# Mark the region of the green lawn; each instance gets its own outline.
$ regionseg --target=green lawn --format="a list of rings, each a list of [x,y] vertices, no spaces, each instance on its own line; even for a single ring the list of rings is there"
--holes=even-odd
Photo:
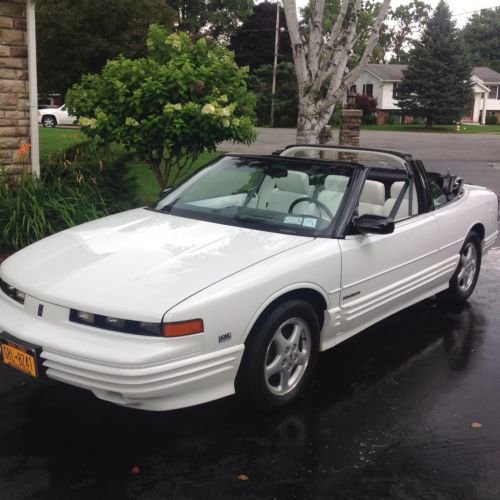
[[[86,139],[85,135],[78,129],[69,129],[59,128],[49,129],[41,127],[39,130],[40,134],[40,155],[42,159],[51,156],[59,156],[65,149]],[[160,188],[150,168],[145,164],[137,160],[130,162],[130,168],[138,180],[139,186],[139,196],[142,201],[147,202],[153,201],[158,198]],[[204,152],[197,160],[187,175],[202,165],[223,154],[219,152]]]
[[[383,125],[363,125],[361,130],[390,131],[419,132],[430,133],[447,133],[462,134],[491,133],[495,133],[500,134],[500,125],[461,125],[460,132],[457,132],[454,125],[435,125],[430,129],[426,129],[425,125],[401,124],[385,124]]]

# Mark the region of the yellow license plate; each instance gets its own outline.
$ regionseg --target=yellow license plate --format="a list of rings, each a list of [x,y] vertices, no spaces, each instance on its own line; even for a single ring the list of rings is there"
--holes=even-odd
[[[38,377],[36,355],[34,351],[25,348],[8,341],[3,340],[1,346],[3,361],[5,364],[17,369],[33,377]]]

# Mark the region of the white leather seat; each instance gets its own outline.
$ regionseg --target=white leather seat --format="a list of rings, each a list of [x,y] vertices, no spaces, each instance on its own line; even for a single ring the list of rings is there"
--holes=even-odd
[[[326,206],[334,216],[337,212],[341,201],[348,184],[349,178],[345,176],[335,175],[328,175],[324,181],[324,189],[318,194],[318,200]]]
[[[344,193],[347,187],[349,179],[347,176],[335,175],[328,175],[324,181],[324,190],[330,191],[334,191]]]
[[[413,215],[418,214],[418,200],[415,186],[413,186],[412,203],[411,214],[409,208],[409,189],[407,189],[400,206],[393,220],[399,220]],[[390,191],[390,198],[388,198],[384,204],[384,215],[389,216],[405,183],[402,181],[392,183]]]
[[[309,192],[309,178],[307,174],[303,172],[293,171],[288,171],[288,176],[275,179],[275,188],[272,192],[268,202],[266,204],[265,208],[278,212],[287,213],[291,204],[296,200],[300,198],[306,198],[310,197]]]
[[[367,180],[364,186],[360,197],[360,201],[358,207],[358,213],[360,216],[364,214],[380,215],[384,215],[385,187],[383,183],[371,180]]]

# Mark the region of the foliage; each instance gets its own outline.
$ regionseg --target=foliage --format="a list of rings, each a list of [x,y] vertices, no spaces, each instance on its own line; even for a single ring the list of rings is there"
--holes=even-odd
[[[490,9],[483,9],[478,13],[473,14],[463,29],[463,35],[470,52],[474,65],[481,66],[487,66],[499,72],[500,72],[500,7],[495,7]]]
[[[221,45],[209,46],[203,37],[195,41],[184,33],[167,34],[165,29],[157,25],[152,25],[148,39],[149,57],[133,60],[122,57],[107,63],[100,74],[86,76],[68,92],[66,104],[71,113],[79,117],[79,123],[86,134],[108,144],[114,142],[121,144],[128,150],[134,150],[152,169],[159,184],[163,187],[175,182],[192,164],[204,150],[214,151],[218,143],[228,139],[248,143],[255,138],[254,125],[253,96],[248,92],[246,82],[246,70],[238,67],[234,61],[233,54]]]
[[[42,238],[67,228],[99,217],[109,213],[97,186],[92,178],[83,176],[75,170],[65,178],[49,175],[37,178],[22,172],[16,185],[8,184],[6,174],[0,173],[0,248],[7,250],[18,250]]]
[[[279,63],[277,66],[277,82],[275,98],[275,102],[274,124],[279,127],[295,127],[297,123],[298,103],[298,93],[293,64],[289,63]],[[257,67],[249,79],[249,88],[254,92],[256,99],[256,105],[257,123],[260,125],[268,125],[270,121],[271,93],[273,66],[269,64]]]
[[[487,114],[485,119],[486,123],[486,125],[496,125],[498,122],[497,116],[494,114]]]
[[[408,4],[404,5],[400,5],[395,9],[390,11],[389,20],[393,22],[392,26],[388,30],[389,45],[388,49],[392,51],[391,63],[407,63],[408,51],[412,44],[416,34],[421,32],[423,25],[428,22],[431,6],[419,0],[413,0]]]
[[[241,66],[249,66],[251,71],[254,69],[263,65],[273,64],[274,58],[275,38],[276,16],[276,3],[266,3],[254,5],[253,12],[237,30],[231,38],[230,49],[235,52],[235,60]],[[292,51],[283,8],[281,6],[280,11],[279,26],[285,31],[281,31],[279,35],[278,58],[280,62],[292,62]]]
[[[374,21],[380,10],[381,5],[378,1],[369,0],[364,3],[363,8],[359,13],[357,23],[357,30],[358,36],[349,59],[349,66],[354,66],[359,63],[365,49],[372,30]],[[330,32],[340,12],[341,4],[341,0],[325,0],[325,12],[323,18],[323,28],[325,32]],[[389,40],[387,37],[387,29],[385,25],[382,25],[379,39],[374,48],[369,62],[378,63],[382,64]],[[300,11],[304,20],[310,19],[312,7],[316,0],[309,0],[308,4]],[[309,27],[304,21],[303,28],[306,33],[309,31]]]
[[[176,10],[178,19],[178,29],[189,33],[193,35],[197,35],[201,33],[217,38],[228,38],[247,16],[251,14],[253,5],[252,0],[169,0],[168,3]]]
[[[41,171],[42,179],[49,183],[51,178],[71,182],[71,178],[90,179],[99,192],[107,210],[113,213],[136,207],[140,204],[138,182],[130,167],[130,163],[134,158],[134,153],[125,153],[116,147],[102,147],[92,141],[86,141],[71,146],[58,157],[52,157],[42,160]]]
[[[471,66],[464,42],[451,19],[451,13],[446,3],[442,0],[438,5],[433,16],[427,24],[421,41],[415,44],[415,49],[411,52],[408,66],[404,73],[404,78],[398,90],[397,100],[400,108],[407,114],[426,116],[426,126],[431,127],[434,122],[452,122],[460,119],[464,114],[466,105],[472,97]]]
[[[371,116],[376,111],[377,107],[377,99],[365,94],[361,94],[356,96],[355,103],[357,109],[361,109],[363,112],[363,117]]]
[[[63,95],[70,86],[79,80],[83,74],[98,72],[108,60],[122,54],[128,57],[139,57],[145,54],[145,43],[149,25],[155,23],[173,26],[176,13],[163,0],[36,0],[37,20],[36,25],[39,89],[40,93],[59,93]]]

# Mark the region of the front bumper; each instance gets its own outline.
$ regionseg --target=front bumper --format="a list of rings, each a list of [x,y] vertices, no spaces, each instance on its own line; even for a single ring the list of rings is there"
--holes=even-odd
[[[239,345],[209,353],[204,353],[204,338],[208,333],[172,339],[139,336],[105,331],[69,322],[67,309],[27,296],[24,305],[19,304],[0,292],[0,329],[23,341],[42,346],[41,361],[49,378],[92,391],[99,398],[117,404],[147,410],[168,410],[199,404],[226,396],[234,393],[234,382],[245,346]],[[36,315],[40,305],[44,306],[43,318]]]

